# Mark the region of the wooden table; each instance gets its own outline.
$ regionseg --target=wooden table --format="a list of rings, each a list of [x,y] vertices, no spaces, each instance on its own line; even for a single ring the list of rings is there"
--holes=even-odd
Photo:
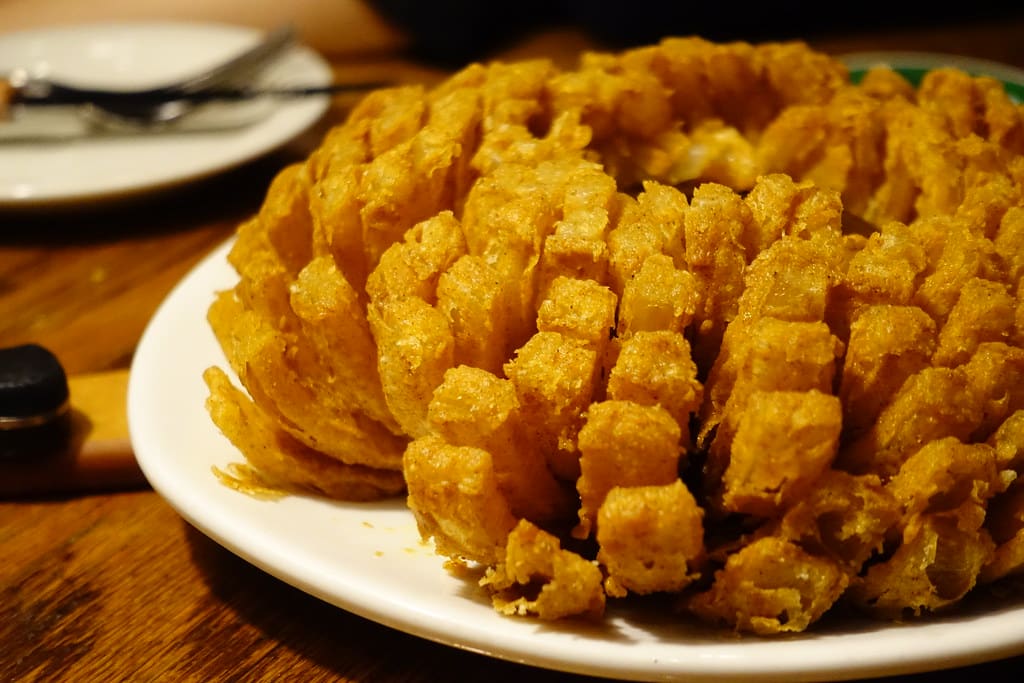
[[[137,489],[0,501],[0,680],[129,681],[297,680],[310,681],[544,681],[585,679],[508,663],[422,640],[365,620],[321,602],[247,564],[189,526],[154,492],[142,486]],[[306,155],[329,124],[343,116],[344,103],[340,101],[318,128],[283,150],[220,177],[166,193],[116,205],[0,214],[0,348],[33,340],[55,351],[70,374],[127,367],[145,324],[172,286],[258,207],[270,178],[283,164]],[[959,26],[947,25],[811,39],[811,44],[831,52],[884,49],[945,51],[998,60],[1024,68],[1024,17],[1017,20]],[[1024,669],[1024,656],[965,669],[907,677],[898,680],[1016,679]],[[401,62],[335,65],[340,78],[385,74],[408,80],[436,78],[438,74]],[[585,43],[579,36],[552,33],[523,44],[513,54],[522,55],[548,51],[563,58]]]

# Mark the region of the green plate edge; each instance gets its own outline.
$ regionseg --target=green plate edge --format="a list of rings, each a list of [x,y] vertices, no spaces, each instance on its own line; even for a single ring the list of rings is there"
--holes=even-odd
[[[895,53],[891,59],[886,59],[884,53],[876,54],[873,61],[879,65],[885,64],[904,77],[917,88],[926,73],[937,68],[947,66],[961,69],[973,76],[989,76],[1002,82],[1007,93],[1016,104],[1024,104],[1024,71],[1020,71],[1020,80],[1013,80],[1007,77],[1006,71],[1012,72],[1016,75],[1017,69],[1008,65],[992,63],[994,73],[990,73],[985,67],[988,62],[950,55],[930,54],[922,54],[919,58],[909,57]],[[866,66],[850,66],[850,79],[855,84],[860,82],[870,67]],[[916,60],[921,65],[912,65]],[[857,55],[850,55],[850,57],[856,59]]]

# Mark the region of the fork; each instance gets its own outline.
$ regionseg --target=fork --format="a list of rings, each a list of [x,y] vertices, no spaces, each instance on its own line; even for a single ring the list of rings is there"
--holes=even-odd
[[[0,86],[0,119],[4,118],[9,102],[43,105],[79,105],[83,116],[93,123],[116,128],[138,129],[166,127],[184,117],[204,101],[203,94],[228,86],[246,83],[295,42],[295,32],[292,26],[285,25],[270,32],[256,44],[224,62],[180,81],[153,88],[113,91],[86,89],[44,78],[32,77],[21,68],[9,75],[6,90]]]

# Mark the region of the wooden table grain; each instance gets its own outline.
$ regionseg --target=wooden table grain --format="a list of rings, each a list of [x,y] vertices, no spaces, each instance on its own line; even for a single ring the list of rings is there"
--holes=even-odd
[[[154,492],[141,485],[138,489],[0,500],[0,681],[332,681],[390,683],[421,681],[576,681],[597,680],[509,663],[416,638],[334,608],[258,570],[193,529]],[[0,347],[35,341],[55,351],[70,374],[128,367],[144,326],[175,283],[258,208],[269,180],[280,167],[307,154],[328,126],[344,116],[346,101],[338,101],[319,126],[287,147],[236,170],[174,190],[99,206],[67,206],[24,212],[0,210]],[[806,38],[814,46],[833,53],[867,50],[918,50],[948,52],[1001,61],[1024,69],[1024,16],[1014,19],[958,25],[940,24]],[[984,679],[1017,681],[1024,668],[1024,655],[969,667],[890,679],[904,681]],[[335,64],[338,78],[364,79],[382,77],[428,81],[442,74],[404,61]],[[567,62],[587,41],[575,33],[555,32],[528,39],[507,54],[514,57],[545,53]]]

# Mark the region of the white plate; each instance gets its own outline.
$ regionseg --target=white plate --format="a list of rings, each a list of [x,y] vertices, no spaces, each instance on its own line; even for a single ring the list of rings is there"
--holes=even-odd
[[[300,496],[262,501],[224,487],[210,470],[242,459],[211,422],[203,406],[207,393],[201,374],[209,365],[227,365],[204,317],[216,290],[231,287],[237,278],[225,260],[228,243],[213,251],[173,291],[149,324],[134,358],[129,387],[129,421],[133,446],[142,468],[152,485],[184,518],[225,547],[282,580],[339,607],[375,621],[418,636],[500,658],[558,670],[635,680],[834,680],[937,669],[1024,653],[1024,600],[1019,598],[996,605],[975,605],[943,618],[898,626],[869,622],[822,624],[811,633],[779,639],[737,638],[653,612],[612,608],[602,624],[547,623],[498,615],[478,587],[448,575],[441,559],[420,541],[413,519],[401,500],[372,504],[347,504]]]
[[[326,95],[266,104],[266,115],[245,126],[226,129],[33,141],[0,141],[0,207],[19,207],[110,198],[167,187],[212,175],[256,158],[289,141],[318,121],[330,102]],[[129,89],[154,86],[187,76],[223,60],[258,40],[261,34],[254,29],[224,25],[169,22],[91,24],[27,31],[0,36],[0,76],[16,68],[25,68],[35,75],[47,75],[80,85]],[[297,45],[269,68],[266,77],[272,83],[317,86],[331,83],[330,66],[311,49]]]

